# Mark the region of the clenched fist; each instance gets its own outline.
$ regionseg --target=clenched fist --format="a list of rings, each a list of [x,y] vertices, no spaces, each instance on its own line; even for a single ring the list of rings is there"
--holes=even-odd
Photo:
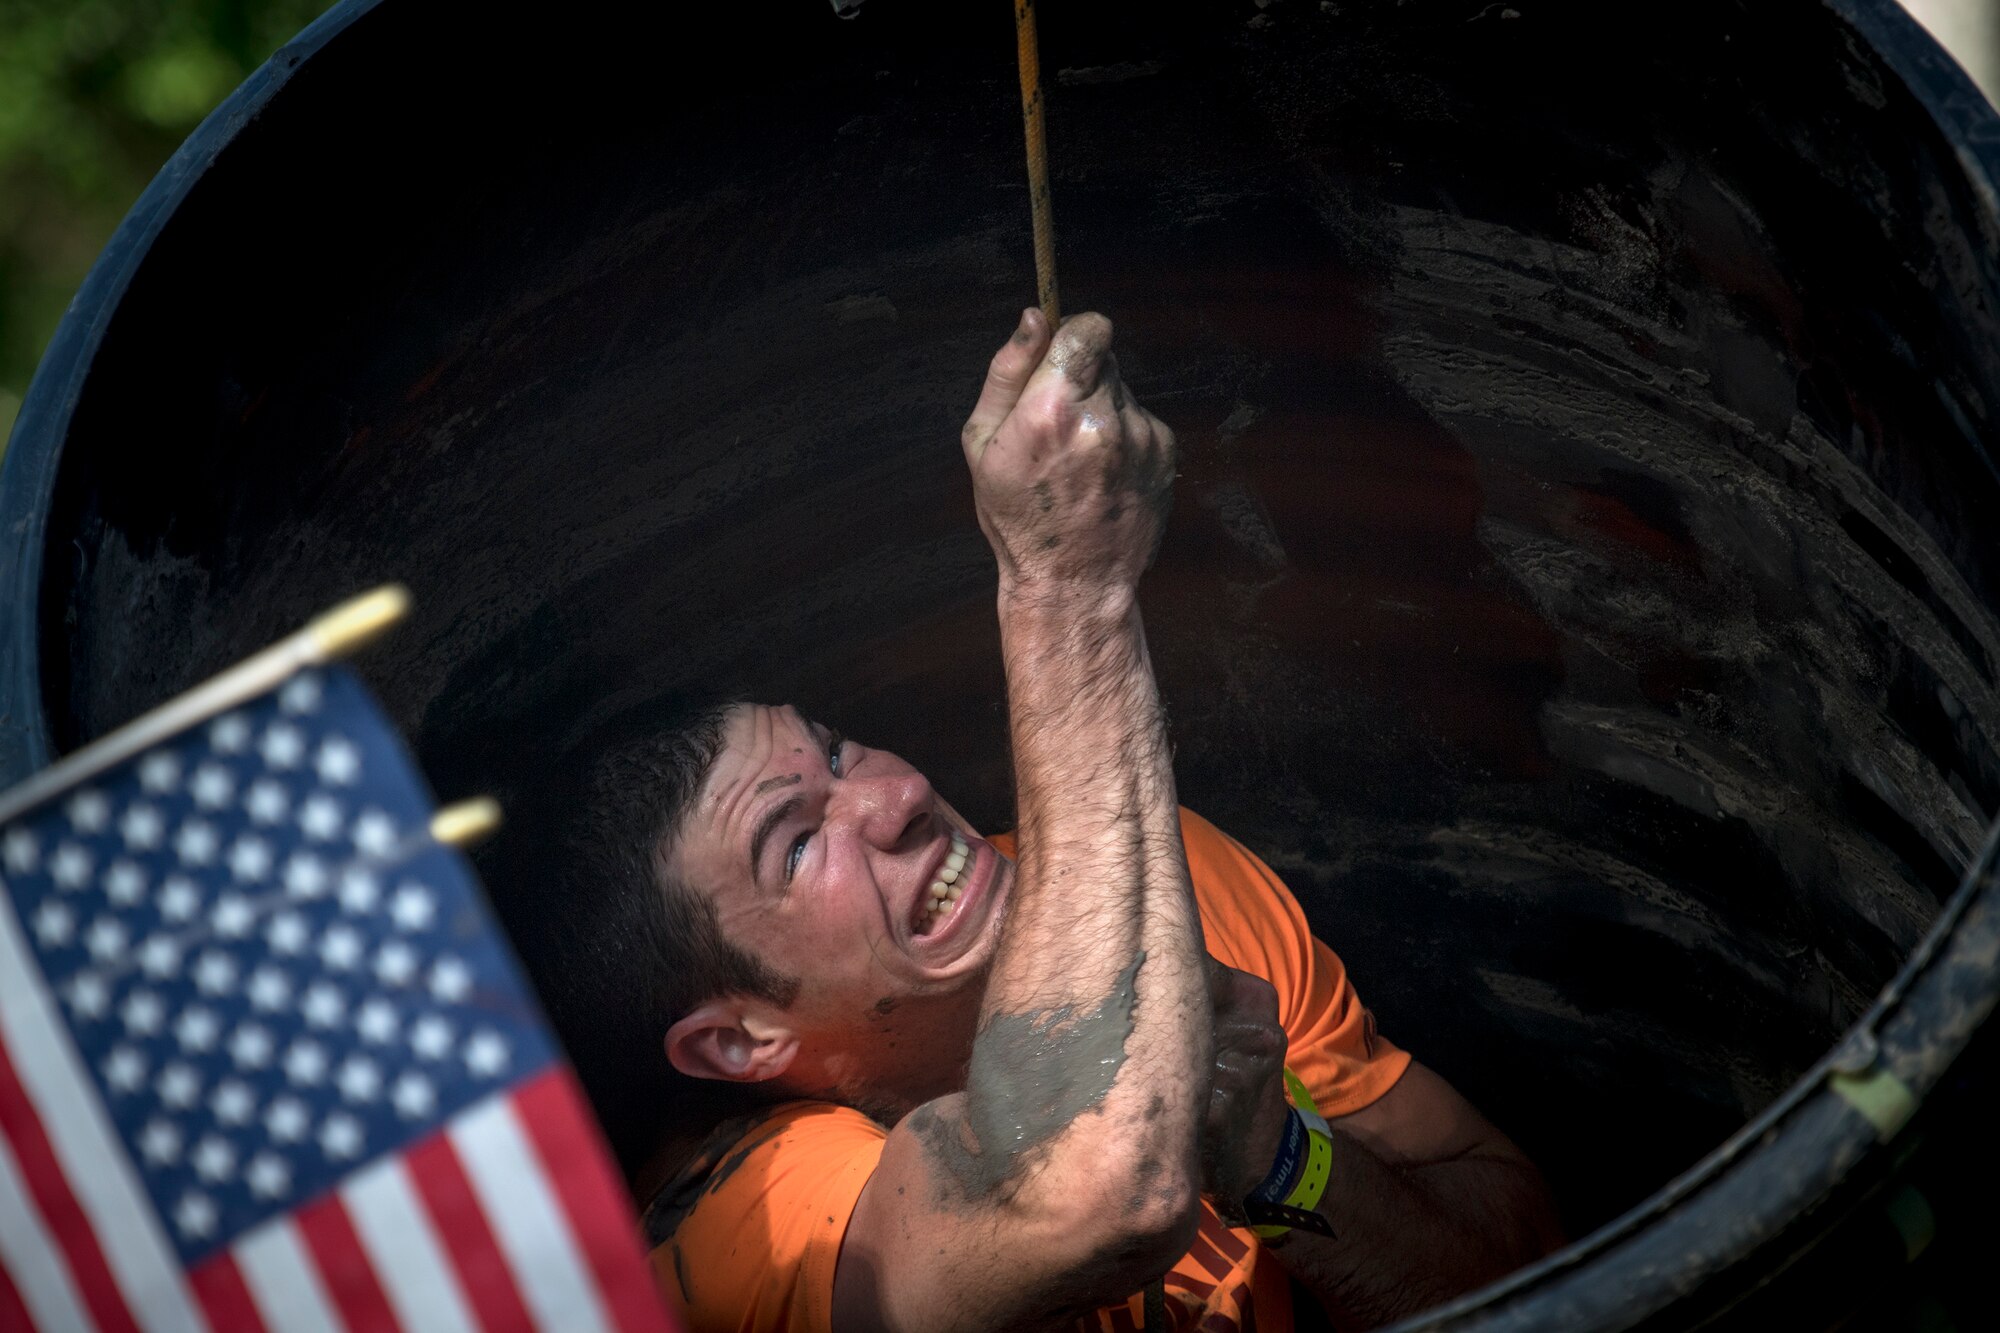
[[[1040,310],[1029,308],[1009,341],[992,360],[984,388],[961,436],[981,525],[999,561],[1002,589],[1025,590],[1040,586],[1088,591],[1135,587],[1157,548],[1170,504],[1175,442],[1172,430],[1130,397],[1120,379],[1109,320],[1092,312],[1075,316],[1052,332]]]
[[[1214,1067],[1202,1139],[1204,1190],[1229,1217],[1263,1181],[1276,1157],[1288,1110],[1282,1077],[1288,1039],[1279,1021],[1277,992],[1268,981],[1209,958],[1209,977],[1214,1019]]]

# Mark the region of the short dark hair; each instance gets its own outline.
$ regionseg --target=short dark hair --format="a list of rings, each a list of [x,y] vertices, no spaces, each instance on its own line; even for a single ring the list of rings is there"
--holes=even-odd
[[[719,995],[746,994],[789,1006],[799,986],[726,939],[711,899],[670,872],[669,855],[706,777],[723,749],[732,702],[684,708],[641,735],[599,745],[543,782],[532,817],[513,830],[495,893],[503,918],[629,1180],[657,1149],[669,1124],[701,1129],[759,1099],[759,1089],[681,1076],[666,1059],[663,1039],[669,1027],[700,1004]]]

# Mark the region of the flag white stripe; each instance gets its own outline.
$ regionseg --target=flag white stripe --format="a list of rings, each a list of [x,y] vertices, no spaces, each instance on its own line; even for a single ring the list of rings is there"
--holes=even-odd
[[[269,1333],[343,1333],[340,1321],[310,1257],[288,1218],[278,1217],[252,1230],[235,1243],[231,1252]]]
[[[520,1286],[522,1294],[539,1326],[583,1333],[609,1332],[610,1324],[594,1282],[565,1219],[563,1207],[543,1177],[541,1166],[508,1098],[496,1094],[456,1119],[448,1131],[486,1216]]]
[[[44,1331],[83,1329],[91,1325],[68,1269],[25,1190],[8,1142],[0,1137],[0,1266],[5,1268],[37,1326]]]
[[[432,1229],[432,1225],[403,1170],[401,1156],[391,1156],[359,1173],[339,1191],[356,1231],[403,1329],[428,1333],[479,1333],[453,1275],[454,1269]]]
[[[88,1219],[129,1310],[146,1333],[197,1333],[204,1329],[177,1258],[162,1233],[151,1200],[142,1189],[124,1149],[83,1070],[18,927],[10,901],[0,891],[0,1033],[26,1093],[35,1106],[71,1190]]]

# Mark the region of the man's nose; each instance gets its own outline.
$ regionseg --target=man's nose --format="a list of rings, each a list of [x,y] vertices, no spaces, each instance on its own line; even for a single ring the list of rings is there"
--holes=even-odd
[[[870,844],[884,850],[896,850],[910,839],[928,836],[934,795],[928,782],[921,774],[909,773],[850,780],[844,784],[864,839]]]

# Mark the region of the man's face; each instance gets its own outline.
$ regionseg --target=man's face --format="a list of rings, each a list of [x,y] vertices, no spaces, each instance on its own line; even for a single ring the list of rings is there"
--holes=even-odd
[[[727,939],[780,973],[801,979],[798,998],[784,1017],[801,1034],[804,1078],[865,1079],[889,1057],[885,1048],[924,1011],[964,1013],[966,996],[976,999],[994,954],[1014,867],[965,823],[914,768],[895,756],[840,737],[788,707],[748,706],[735,710],[726,726],[725,743],[674,846],[674,866],[685,883],[711,897]],[[899,1063],[918,1054],[905,1039]]]

